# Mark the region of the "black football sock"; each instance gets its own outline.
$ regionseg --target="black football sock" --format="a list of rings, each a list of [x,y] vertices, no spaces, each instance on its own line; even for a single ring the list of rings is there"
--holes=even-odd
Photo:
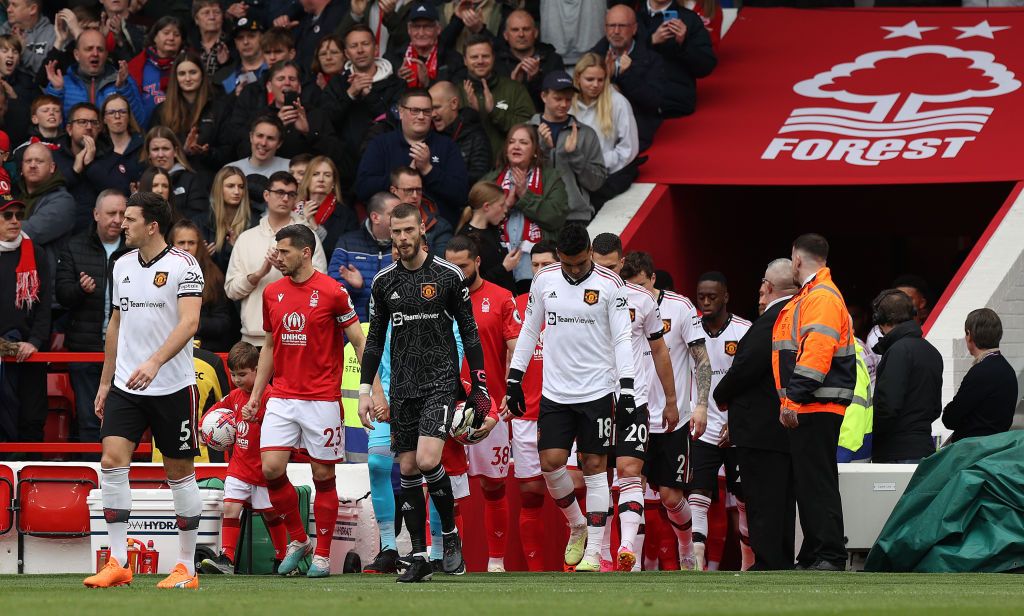
[[[412,546],[412,552],[416,555],[426,556],[426,538],[425,534],[426,520],[426,503],[422,488],[423,475],[417,473],[416,475],[401,475],[402,497],[401,511],[406,527],[409,532]]]
[[[451,482],[442,465],[438,464],[435,468],[424,472],[423,476],[426,478],[430,497],[436,508],[442,523],[442,532],[449,533],[456,531],[454,510],[455,502],[452,492]]]

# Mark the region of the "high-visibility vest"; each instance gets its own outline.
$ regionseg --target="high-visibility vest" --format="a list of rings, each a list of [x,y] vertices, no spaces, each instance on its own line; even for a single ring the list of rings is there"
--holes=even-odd
[[[349,342],[344,346],[343,373],[341,383],[341,398],[344,411],[344,423],[345,427],[361,428],[362,425],[358,417],[358,403],[361,372],[361,365],[352,344]],[[360,323],[365,337],[369,328],[369,323]]]
[[[855,340],[856,348],[857,380],[852,403],[847,408],[841,427],[838,444],[839,449],[838,454],[840,461],[862,460],[870,457],[871,449],[871,436],[873,429],[873,411],[872,392],[870,374],[866,363],[864,350],[859,342]]]
[[[822,268],[781,311],[773,328],[772,349],[773,373],[782,408],[796,411],[800,413],[827,412],[843,415],[847,406],[852,402],[856,381],[856,353],[852,322],[841,294],[832,281],[829,268]]]

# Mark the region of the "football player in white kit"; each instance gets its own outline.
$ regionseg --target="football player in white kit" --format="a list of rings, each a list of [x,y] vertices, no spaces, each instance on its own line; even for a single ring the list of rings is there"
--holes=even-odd
[[[557,249],[560,262],[541,269],[534,279],[522,329],[513,358],[507,384],[507,407],[514,416],[523,416],[526,412],[522,378],[532,359],[542,324],[545,332],[542,396],[538,424],[538,447],[543,475],[549,492],[568,519],[571,534],[565,551],[565,565],[576,568],[581,562],[597,562],[609,504],[607,457],[612,445],[613,411],[630,416],[637,411],[634,399],[634,370],[627,296],[622,278],[593,262],[590,239],[584,225],[570,222],[558,234]],[[581,456],[587,492],[587,518],[583,516],[573,491],[573,483],[565,465],[575,440]]]
[[[726,411],[721,411],[712,398],[705,409],[706,431],[691,445],[692,478],[689,484],[689,502],[692,512],[695,568],[702,571],[705,567],[705,548],[708,529],[707,512],[717,491],[719,469],[725,464],[727,491],[736,497],[739,514],[739,528],[744,570],[753,563],[753,555],[748,543],[745,507],[743,503],[736,451],[730,446],[728,436],[728,416]],[[699,276],[697,290],[697,301],[702,313],[701,324],[705,334],[706,346],[712,369],[712,388],[716,386],[731,366],[740,339],[750,327],[751,323],[730,313],[727,306],[729,298],[727,280],[720,272],[709,272]],[[694,410],[694,422],[698,422],[699,409]],[[711,568],[716,568],[718,563],[706,563]]]
[[[655,289],[655,267],[651,255],[643,252],[631,252],[626,255],[622,273],[627,281],[643,287],[656,296],[663,323],[663,340],[668,348],[674,375],[679,419],[675,428],[671,427],[669,408],[659,379],[652,379],[648,397],[650,429],[650,441],[643,473],[647,481],[657,492],[665,509],[669,523],[677,540],[681,569],[694,569],[693,555],[691,511],[683,490],[689,480],[690,452],[689,426],[691,411],[691,373],[695,374],[698,381],[705,381],[695,389],[706,392],[710,390],[711,366],[705,345],[704,331],[695,307],[686,297],[671,291]]]

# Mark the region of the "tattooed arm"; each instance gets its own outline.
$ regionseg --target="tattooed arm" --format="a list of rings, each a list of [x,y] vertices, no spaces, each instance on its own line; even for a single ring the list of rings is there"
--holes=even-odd
[[[697,396],[696,404],[692,414],[691,425],[692,438],[697,439],[704,433],[707,423],[707,406],[711,387],[712,369],[704,340],[700,339],[690,344],[689,349],[695,364],[695,369]]]

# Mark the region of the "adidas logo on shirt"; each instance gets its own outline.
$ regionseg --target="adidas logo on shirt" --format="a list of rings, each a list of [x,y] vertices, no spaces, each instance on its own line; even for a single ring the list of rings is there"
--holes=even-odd
[[[122,284],[129,284],[130,282],[130,280],[128,276],[126,275],[122,281]]]
[[[556,299],[557,297],[557,295],[555,291],[553,291],[548,295],[549,299]]]
[[[401,509],[403,511],[412,511],[413,507],[407,502],[404,502]]]
[[[394,301],[395,300],[399,300],[400,298],[399,294],[397,292],[393,292],[390,298],[390,300]]]

